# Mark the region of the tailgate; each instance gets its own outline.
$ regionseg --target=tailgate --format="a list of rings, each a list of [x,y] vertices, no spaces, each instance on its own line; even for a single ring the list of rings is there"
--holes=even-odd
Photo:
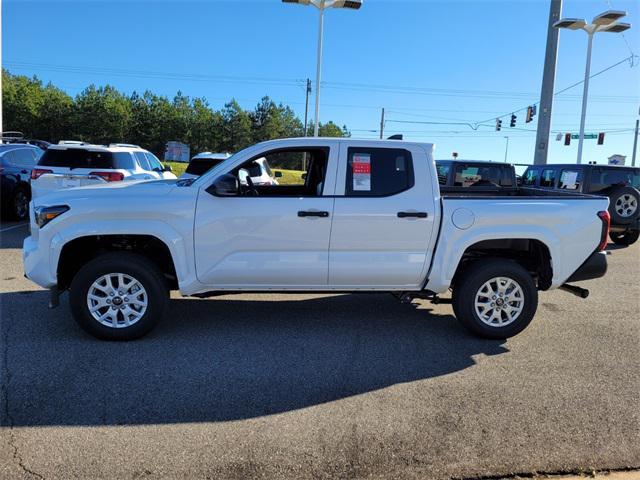
[[[65,189],[91,185],[108,183],[102,177],[88,173],[70,172],[66,173],[46,173],[41,175],[36,179],[31,182],[32,192],[32,196],[36,198],[50,192]]]

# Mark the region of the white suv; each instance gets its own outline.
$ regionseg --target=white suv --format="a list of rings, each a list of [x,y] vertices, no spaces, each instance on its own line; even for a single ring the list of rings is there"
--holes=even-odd
[[[95,145],[72,141],[62,141],[58,144],[50,146],[44,153],[31,173],[31,182],[32,194],[34,198],[56,190],[117,181],[134,180],[150,180],[177,179],[168,166],[164,167],[155,155],[135,145],[125,144],[111,144],[107,146]]]

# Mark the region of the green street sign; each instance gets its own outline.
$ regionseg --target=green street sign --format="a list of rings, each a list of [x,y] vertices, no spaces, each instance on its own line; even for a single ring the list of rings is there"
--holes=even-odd
[[[584,139],[597,139],[599,135],[595,134],[584,134]],[[579,134],[572,134],[571,137],[573,139],[579,139]]]

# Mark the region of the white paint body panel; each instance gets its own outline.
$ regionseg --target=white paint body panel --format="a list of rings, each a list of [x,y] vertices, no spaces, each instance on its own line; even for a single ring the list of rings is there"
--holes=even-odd
[[[266,142],[248,148],[208,172],[189,185],[173,181],[123,182],[58,191],[33,200],[32,207],[40,205],[68,205],[71,209],[40,229],[31,221],[32,234],[24,242],[24,265],[27,276],[42,287],[55,287],[60,252],[69,241],[83,236],[125,234],[153,235],[166,244],[172,256],[182,294],[189,295],[214,290],[268,291],[273,290],[419,290],[425,287],[438,293],[447,291],[464,250],[478,241],[492,239],[537,239],[549,247],[553,266],[553,287],[559,287],[599,245],[602,225],[596,213],[607,208],[607,199],[592,197],[558,199],[541,197],[463,198],[441,198],[432,153],[433,145],[396,141],[363,141],[346,139],[299,138]],[[331,148],[322,196],[302,198],[268,197],[214,197],[205,190],[220,175],[265,152],[280,148],[321,146]],[[412,189],[390,197],[344,197],[347,148],[351,147],[402,148],[412,152],[415,184]],[[466,229],[457,228],[450,219],[459,208],[472,213],[473,221]],[[318,210],[330,212],[327,218],[299,218],[297,212],[301,210]],[[399,219],[398,211],[425,211],[428,218]]]

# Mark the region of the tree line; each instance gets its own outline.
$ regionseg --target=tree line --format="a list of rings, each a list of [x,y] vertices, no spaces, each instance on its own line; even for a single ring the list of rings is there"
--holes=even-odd
[[[213,109],[204,98],[190,98],[179,91],[172,99],[148,91],[127,95],[108,85],[98,87],[92,84],[73,97],[50,83],[44,84],[39,78],[12,74],[2,69],[2,88],[5,131],[21,131],[25,137],[46,140],[53,143],[63,140],[79,140],[97,144],[122,143],[134,143],[162,156],[167,141],[173,140],[188,144],[193,152],[211,151],[218,152],[234,152],[256,142],[277,138],[304,136],[304,125],[289,106],[277,104],[267,96],[263,97],[253,110],[244,110],[233,98],[220,110]],[[340,127],[331,121],[319,126],[320,135],[336,137],[351,136],[346,126]],[[313,125],[308,125],[308,132],[313,131]]]

